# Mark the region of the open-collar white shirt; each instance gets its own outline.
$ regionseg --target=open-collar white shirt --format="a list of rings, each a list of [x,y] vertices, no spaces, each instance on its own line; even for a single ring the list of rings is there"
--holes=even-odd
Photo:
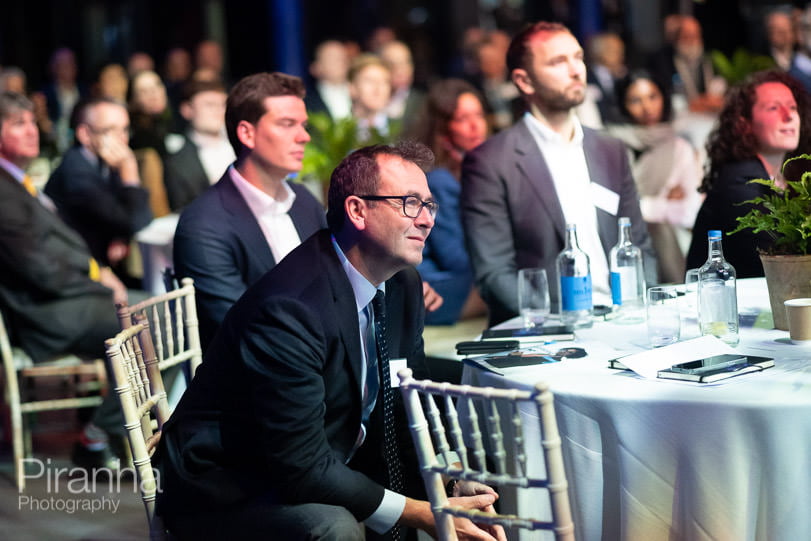
[[[589,256],[592,279],[593,303],[611,305],[608,262],[599,235],[596,210],[592,197],[591,181],[583,148],[583,128],[572,112],[572,120],[574,127],[573,137],[568,141],[529,113],[525,113],[524,120],[539,148],[550,172],[557,195],[566,223],[576,223],[579,248]]]
[[[228,170],[230,177],[258,222],[277,264],[292,250],[300,244],[301,240],[290,216],[289,212],[297,196],[286,180],[281,181],[288,195],[284,201],[278,201],[246,180],[232,164]]]

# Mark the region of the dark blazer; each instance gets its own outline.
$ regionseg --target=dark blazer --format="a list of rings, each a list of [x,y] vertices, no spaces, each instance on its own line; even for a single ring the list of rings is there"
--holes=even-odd
[[[59,166],[52,174],[45,188],[45,192],[56,204],[63,219],[85,239],[94,257],[103,264],[108,264],[107,249],[111,241],[118,239],[128,240],[140,229],[146,226],[152,219],[148,191],[143,188],[122,185],[120,176],[112,169],[107,177],[103,176],[99,166],[91,163],[83,154],[79,146],[74,146],[66,152]]]
[[[189,205],[181,214],[174,238],[174,264],[177,277],[189,277],[194,278],[202,342],[205,347],[210,341],[228,310],[247,289],[277,263],[259,225],[227,171],[218,182]],[[289,213],[302,241],[326,225],[325,213],[322,205],[300,184],[290,183],[296,197]]]
[[[328,230],[322,230],[300,245],[248,290],[227,314],[196,375],[164,429],[158,453],[162,490],[158,502],[159,512],[171,525],[171,517],[182,514],[225,512],[257,497],[270,504],[322,503],[346,507],[359,521],[369,517],[382,500],[382,415],[379,396],[364,444],[347,466],[361,422],[361,355],[357,309],[353,291],[336,253]],[[413,267],[396,274],[386,283],[387,337],[391,359],[404,358],[415,373],[426,375],[422,336],[423,306],[421,280]],[[397,392],[395,408],[400,449],[412,449],[402,403]],[[421,484],[415,470],[411,470],[412,487]],[[410,454],[403,458],[411,466]]]
[[[195,199],[211,185],[201,162],[198,148],[189,138],[184,136],[185,143],[177,153],[168,156],[165,160],[165,168],[164,181],[170,208],[176,212],[182,209]]]
[[[738,226],[736,218],[745,214],[752,205],[739,206],[739,203],[772,192],[767,187],[757,184],[748,184],[748,180],[770,177],[758,158],[739,162],[723,164],[697,215],[691,243],[686,260],[687,269],[700,267],[707,261],[708,255],[707,231],[717,229],[725,233],[722,242],[725,259],[734,267],[738,278],[763,277],[764,273],[758,253],[758,248],[767,249],[771,244],[771,240],[767,233],[753,234],[750,229],[731,235],[726,235]]]
[[[496,135],[468,154],[463,162],[462,179],[461,210],[467,245],[480,291],[489,308],[491,323],[497,323],[518,315],[517,296],[517,270],[527,267],[539,267],[547,269],[552,305],[556,307],[558,278],[555,261],[565,242],[565,221],[551,175],[526,121],[522,120],[509,129]],[[599,236],[606,256],[618,240],[618,216],[628,216],[632,222],[632,241],[643,250],[646,275],[649,284],[656,282],[656,259],[640,211],[637,191],[629,167],[627,150],[621,142],[584,127],[583,147],[591,181],[601,185],[619,195],[618,215],[612,215],[600,208],[596,209]]]
[[[71,351],[73,343],[103,320],[115,322],[112,291],[89,279],[90,252],[79,234],[66,225],[57,214],[49,210],[27,192],[8,172],[0,167],[0,304],[14,340],[38,363],[55,354]]]

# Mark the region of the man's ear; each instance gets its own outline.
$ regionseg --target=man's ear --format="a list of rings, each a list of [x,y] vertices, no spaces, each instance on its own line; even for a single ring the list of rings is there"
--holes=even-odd
[[[75,131],[75,136],[78,141],[82,145],[86,147],[91,147],[91,134],[89,126],[86,124],[78,124]]]
[[[190,121],[193,114],[191,104],[187,101],[183,101],[180,105],[179,111],[181,115],[186,121]]]
[[[511,72],[511,79],[523,95],[528,95],[534,94],[535,91],[534,86],[525,69],[517,68]]]
[[[364,230],[367,226],[366,221],[368,217],[368,207],[365,201],[356,196],[348,196],[344,202],[344,207],[346,218],[358,231]]]
[[[253,150],[255,143],[255,126],[246,120],[241,120],[236,127],[236,134],[238,139],[244,147]]]

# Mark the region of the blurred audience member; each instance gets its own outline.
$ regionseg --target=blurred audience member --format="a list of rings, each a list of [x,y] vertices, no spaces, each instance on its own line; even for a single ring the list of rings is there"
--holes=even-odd
[[[39,132],[41,154],[48,159],[57,157],[57,150],[51,137],[53,133],[53,124],[49,117],[47,107],[47,100],[43,93],[36,92],[29,96],[27,90],[27,78],[23,70],[15,66],[8,66],[0,70],[0,92],[12,92],[26,96],[31,100],[35,118]],[[50,171],[50,167],[46,167],[42,182],[43,186]]]
[[[136,51],[127,59],[127,73],[132,80],[138,73],[145,71],[155,71],[155,64],[153,58],[148,53],[141,51]]]
[[[102,67],[97,78],[95,88],[95,96],[102,97],[113,99],[122,104],[126,104],[129,85],[129,80],[126,71],[122,65],[115,63],[111,63]]]
[[[172,131],[175,133],[181,133],[186,130],[187,124],[182,115],[176,114],[180,108],[184,86],[190,78],[192,74],[192,62],[190,53],[186,49],[179,47],[168,50],[164,61],[163,78],[170,106],[173,113],[173,122]]]
[[[352,116],[356,119],[358,126],[358,137],[361,143],[373,140],[375,134],[384,138],[392,138],[398,134],[398,127],[392,125],[386,113],[386,109],[391,95],[391,74],[389,69],[379,56],[371,54],[363,54],[353,61],[348,74],[349,80],[350,95],[352,99]]]
[[[195,70],[206,70],[206,73],[212,74],[227,87],[228,81],[225,70],[224,57],[221,45],[217,42],[213,40],[204,40],[197,45],[195,52]]]
[[[665,47],[653,55],[649,63],[649,68],[655,78],[675,100],[674,105],[675,113],[679,114],[686,109],[696,112],[718,112],[723,104],[723,95],[726,89],[726,84],[722,78],[716,76],[710,58],[705,55],[701,28],[699,22],[692,16],[683,15],[678,18],[679,24],[674,43]]]
[[[108,268],[101,267],[93,258],[81,236],[65,224],[54,211],[48,199],[31,185],[24,170],[39,153],[38,134],[31,101],[19,93],[1,92],[0,97],[0,305],[13,342],[24,349],[36,364],[58,354],[69,353],[95,358],[104,357],[104,340],[121,331],[113,303],[127,301],[128,291]],[[117,469],[116,458],[108,447],[108,433],[123,433],[123,421],[116,393],[108,392],[104,402],[95,410],[91,422],[86,425],[74,450],[73,459],[79,466]]]
[[[27,86],[25,73],[20,68],[13,66],[6,66],[0,70],[0,92],[13,92],[19,94],[25,95]]]
[[[378,53],[384,45],[396,40],[397,38],[395,31],[390,27],[384,26],[380,26],[373,29],[366,41],[366,50],[373,53]]]
[[[789,70],[793,63],[795,51],[795,40],[793,24],[790,14],[782,10],[770,11],[765,20],[766,33],[769,46],[769,53],[778,67],[785,71]]]
[[[235,155],[225,132],[225,110],[227,95],[221,83],[215,82],[191,81],[185,87],[183,100],[180,106],[180,113],[190,126],[184,137],[184,144],[180,150],[166,159],[165,176],[166,190],[170,207],[174,211],[179,211],[219,179],[234,160]]]
[[[146,148],[151,148],[157,151],[161,157],[165,157],[166,153],[165,140],[170,131],[172,120],[172,115],[164,85],[159,76],[153,71],[143,71],[136,74],[131,80],[129,106],[132,125],[132,134],[129,145],[135,150]]]
[[[330,40],[321,43],[316,47],[314,59],[309,68],[314,84],[309,88],[305,97],[305,102],[309,113],[327,112],[334,121],[351,116],[351,102],[348,79],[349,59],[345,45],[338,41]]]
[[[522,103],[519,99],[519,92],[510,80],[506,62],[506,55],[509,44],[509,38],[501,30],[488,33],[477,49],[478,75],[473,82],[483,94],[490,123],[497,132],[511,126],[514,122],[517,111],[522,109]]]
[[[649,73],[641,70],[632,72],[625,78],[618,81],[615,87],[620,109],[627,123],[610,127],[609,133],[625,142],[632,153],[631,167],[640,198],[640,209],[649,231],[657,257],[660,281],[680,283],[684,280],[685,253],[690,237],[689,230],[693,225],[703,197],[697,191],[701,181],[702,167],[696,151],[688,141],[677,135],[671,123],[671,105],[669,99]]]
[[[52,78],[52,82],[45,86],[43,90],[47,105],[48,115],[54,127],[53,137],[58,151],[63,152],[70,146],[72,138],[70,127],[70,119],[74,107],[85,94],[84,90],[77,82],[77,67],[75,55],[70,48],[59,48],[52,54],[49,65]]]
[[[301,170],[305,145],[311,139],[306,129],[307,114],[303,100],[305,89],[300,78],[278,73],[257,73],[244,78],[233,87],[226,102],[225,122],[229,140],[238,159],[223,175],[220,180],[187,206],[181,215],[174,239],[174,259],[176,274],[181,277],[192,277],[195,282],[201,337],[204,347],[210,342],[226,313],[247,288],[273,267],[302,241],[327,225],[323,207],[302,184],[289,182],[286,177]]]
[[[423,251],[423,260],[418,269],[421,275],[444,299],[444,304],[436,311],[426,313],[426,324],[452,324],[460,319],[484,314],[486,308],[473,285],[473,272],[466,248],[459,208],[461,162],[466,152],[476,147],[486,139],[488,131],[482,98],[476,89],[468,82],[458,79],[448,79],[432,85],[413,131],[408,135],[430,147],[436,156],[435,168],[427,173],[428,184],[432,195],[439,205],[440,210],[435,219],[435,224]]]
[[[737,217],[746,214],[751,207],[740,203],[771,192],[766,186],[748,183],[748,180],[774,178],[779,185],[784,182],[782,175],[782,164],[786,158],[807,151],[811,146],[811,103],[801,84],[783,71],[773,70],[756,73],[730,90],[716,128],[711,134],[707,149],[710,166],[700,189],[707,194],[695,222],[692,241],[687,257],[687,268],[696,268],[707,260],[707,231],[716,229],[728,233],[737,227]],[[724,256],[736,269],[738,278],[764,276],[758,253],[759,248],[767,249],[772,243],[767,233],[755,234],[748,230],[724,237]]]
[[[149,193],[142,188],[135,155],[128,145],[130,124],[128,113],[124,105],[110,98],[95,98],[77,105],[74,117],[76,144],[66,152],[59,166],[51,176],[45,189],[46,194],[51,197],[65,221],[82,235],[89,247],[94,258],[102,264],[114,267],[120,277],[128,278],[121,264],[127,254],[129,243],[134,233],[148,224],[152,217],[149,205]]]
[[[414,87],[414,66],[411,52],[408,46],[400,41],[390,41],[382,46],[378,53],[390,69],[391,75],[392,94],[386,109],[388,117],[401,122],[403,131],[407,131],[415,119],[425,97],[422,91]]]
[[[800,45],[794,57],[789,73],[802,83],[807,92],[811,92],[811,4],[808,7],[800,12],[798,18],[798,38]]]
[[[589,92],[593,92],[593,98],[598,108],[601,120],[603,125],[622,123],[624,118],[620,110],[619,101],[615,88],[616,82],[627,74],[627,68],[625,62],[625,45],[618,34],[610,32],[593,35],[587,44],[587,78]]]

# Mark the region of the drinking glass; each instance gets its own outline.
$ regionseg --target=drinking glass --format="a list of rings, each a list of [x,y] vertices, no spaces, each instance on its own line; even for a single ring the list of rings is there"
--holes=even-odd
[[[648,289],[647,320],[649,341],[654,348],[676,343],[680,337],[680,320],[678,287],[673,286],[657,286]]]
[[[519,310],[525,328],[531,328],[537,326],[542,326],[545,319],[550,314],[550,300],[547,275],[545,269],[537,268],[520,269],[518,275],[518,302]]]
[[[684,285],[684,295],[681,301],[681,313],[685,326],[682,330],[682,333],[688,335],[685,337],[696,337],[700,335],[698,323],[698,274],[699,268],[686,270]]]

